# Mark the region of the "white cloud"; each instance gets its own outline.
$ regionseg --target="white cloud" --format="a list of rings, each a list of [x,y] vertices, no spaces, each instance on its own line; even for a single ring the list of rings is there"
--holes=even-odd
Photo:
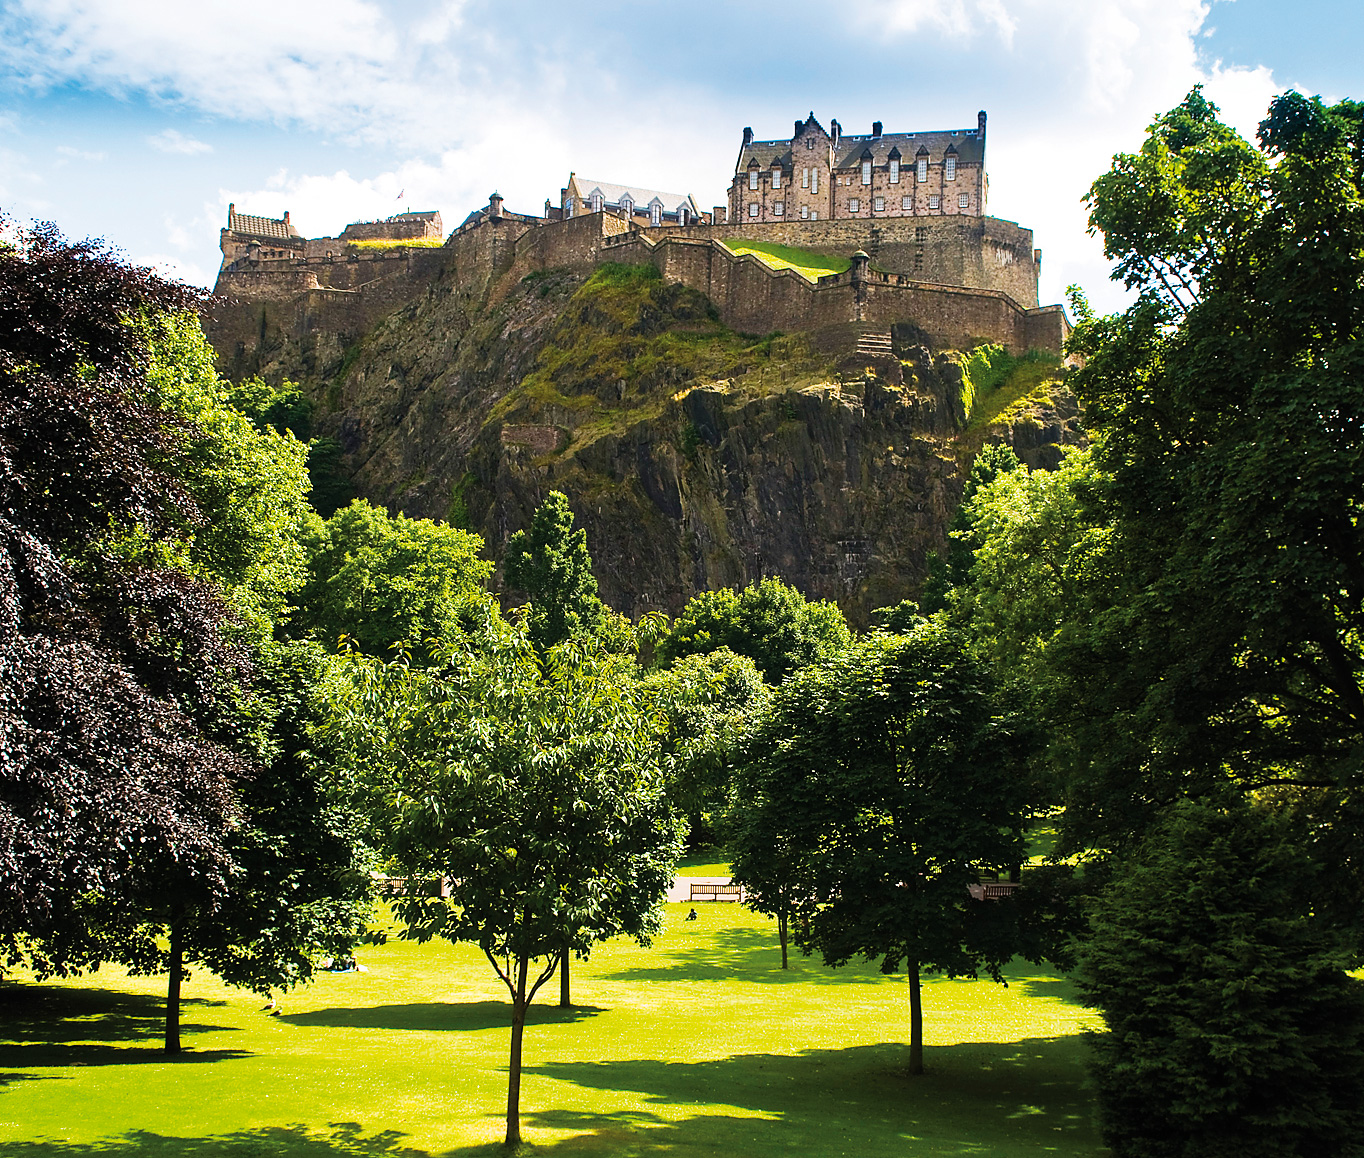
[[[194,155],[212,152],[214,147],[205,142],[183,134],[171,127],[157,134],[151,135],[146,138],[147,143],[159,151],[170,154]]]
[[[217,270],[211,273],[196,263],[187,261],[179,257],[156,253],[131,255],[130,260],[137,265],[148,267],[165,277],[201,287],[211,287]]]
[[[871,0],[854,8],[854,19],[860,27],[891,35],[916,32],[923,28],[939,31],[955,37],[969,37],[979,30],[982,23],[1008,43],[1018,26],[1003,0]]]
[[[105,160],[108,155],[103,151],[83,151],[70,146],[56,146],[56,153],[63,158],[70,160],[78,160],[95,163]]]

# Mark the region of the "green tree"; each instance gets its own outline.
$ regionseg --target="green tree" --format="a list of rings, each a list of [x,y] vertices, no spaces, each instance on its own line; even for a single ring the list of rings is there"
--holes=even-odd
[[[594,942],[623,934],[647,944],[660,923],[659,902],[670,884],[681,841],[680,826],[669,807],[651,720],[629,658],[608,653],[590,637],[579,637],[544,651],[523,629],[508,630],[491,612],[476,646],[453,645],[429,671],[353,656],[353,688],[342,696],[344,742],[356,774],[368,778],[375,812],[394,860],[410,877],[441,877],[450,883],[448,898],[407,896],[397,906],[408,936],[424,941],[434,936],[478,944],[507,988],[512,1002],[506,1143],[518,1145],[523,1032],[529,1003],[568,953],[587,954]]]
[[[290,630],[334,649],[343,636],[367,655],[387,656],[396,644],[407,643],[425,654],[429,645],[451,639],[479,619],[491,599],[484,586],[493,565],[478,556],[483,544],[479,536],[431,520],[392,516],[363,500],[356,500],[333,515],[312,542],[306,583],[300,589]]]
[[[738,592],[728,589],[701,593],[691,599],[657,649],[658,660],[665,665],[683,656],[708,653],[724,646],[753,660],[767,682],[775,686],[791,672],[834,655],[849,643],[852,635],[839,608],[829,601],[808,601],[798,590],[770,576]]]
[[[529,531],[518,531],[509,538],[504,559],[504,574],[508,586],[525,592],[530,600],[527,622],[530,637],[542,650],[552,647],[579,633],[594,633],[602,627],[607,614],[598,594],[584,529],[573,530],[573,516],[564,493],[552,490],[535,512]]]
[[[1313,896],[1321,892],[1328,870],[1307,852],[1287,822],[1262,809],[1234,806],[1228,811],[1186,801],[1175,807],[1120,870],[1092,911],[1093,930],[1076,977],[1088,1001],[1100,1010],[1108,1031],[1091,1036],[1104,1139],[1119,1158],[1310,1158],[1328,1154],[1344,1158],[1364,1152],[1364,982],[1347,975],[1353,958],[1349,942],[1313,918]]]
[[[1028,742],[1020,719],[997,699],[986,670],[967,656],[961,637],[926,622],[906,635],[872,635],[826,662],[800,671],[776,690],[771,709],[752,734],[739,785],[733,872],[735,880],[752,890],[758,909],[795,922],[795,941],[805,951],[818,950],[831,966],[858,956],[880,960],[883,972],[907,971],[910,997],[910,1072],[924,1069],[920,980],[923,972],[974,977],[982,970],[996,979],[1017,946],[1013,901],[974,901],[968,890],[984,873],[1016,870],[1026,855],[1023,831],[1028,812],[1027,779],[1019,774]]]

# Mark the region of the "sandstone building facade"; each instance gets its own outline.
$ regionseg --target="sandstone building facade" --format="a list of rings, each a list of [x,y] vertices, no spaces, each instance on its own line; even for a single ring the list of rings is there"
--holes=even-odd
[[[872,220],[903,217],[985,216],[988,188],[985,164],[986,112],[980,111],[975,129],[884,134],[882,123],[874,121],[870,135],[846,135],[836,119],[826,131],[813,114],[795,123],[791,139],[754,141],[752,128],[745,128],[729,196],[729,222],[736,225],[793,220]]]
[[[571,172],[568,182],[560,191],[560,203],[557,210],[546,201],[546,220],[566,219],[592,212],[612,212],[628,221],[650,226],[699,224],[704,218],[691,194],[670,193],[637,186],[622,185],[582,178]]]

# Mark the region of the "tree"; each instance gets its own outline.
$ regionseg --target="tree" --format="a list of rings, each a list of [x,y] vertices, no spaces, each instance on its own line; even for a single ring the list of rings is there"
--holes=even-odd
[[[508,990],[512,1004],[506,1143],[520,1144],[519,1104],[523,1032],[528,1006],[568,953],[587,954],[593,942],[625,933],[646,944],[660,924],[658,903],[670,883],[682,833],[667,803],[654,733],[630,659],[607,653],[588,636],[542,650],[524,628],[507,628],[491,612],[477,637],[449,644],[440,664],[423,671],[397,659],[385,665],[358,655],[352,657],[353,688],[344,695],[342,734],[355,774],[368,778],[373,807],[391,855],[410,877],[443,877],[449,884],[449,897],[405,896],[397,908],[408,935],[422,941],[434,936],[477,943]]]
[[[1108,1030],[1091,1038],[1104,1138],[1119,1158],[1204,1158],[1223,1155],[1250,1158],[1301,1158],[1364,1154],[1364,984],[1347,974],[1353,958],[1349,941],[1313,917],[1313,897],[1322,891],[1326,869],[1312,858],[1285,820],[1261,808],[1185,803],[1175,806],[1128,861],[1092,910],[1093,933],[1084,950],[1077,979],[1089,1002],[1100,1009]]]
[[[734,765],[744,736],[769,703],[771,692],[751,660],[723,648],[712,652],[684,657],[665,670],[649,674],[644,683],[664,720],[663,747],[670,763],[668,795],[675,809],[688,819],[688,842],[693,846],[715,840],[732,805]]]
[[[392,516],[363,500],[356,500],[330,517],[312,541],[306,582],[297,594],[298,610],[291,620],[290,631],[334,650],[343,636],[368,655],[387,656],[397,644],[406,643],[427,655],[431,646],[455,637],[480,617],[490,598],[483,585],[492,572],[492,564],[478,556],[483,544],[479,536],[429,520]]]
[[[758,909],[795,920],[795,941],[805,951],[819,950],[828,964],[841,965],[855,956],[878,959],[887,974],[906,967],[910,989],[910,1073],[924,1069],[919,977],[925,972],[974,977],[983,970],[995,979],[1015,949],[1012,902],[974,901],[967,889],[984,873],[1015,870],[1025,857],[1023,831],[1028,809],[1027,780],[1020,773],[1028,741],[1020,720],[997,699],[985,669],[965,655],[961,637],[928,622],[904,636],[873,635],[820,665],[808,667],[784,682],[749,742],[741,776],[733,878],[753,891]]]
[[[725,647],[754,661],[767,683],[776,685],[791,672],[836,654],[852,637],[841,611],[830,601],[807,601],[800,592],[775,578],[765,578],[739,592],[728,589],[701,593],[691,599],[656,651],[660,663],[667,664],[686,655],[703,654]]]
[[[606,611],[598,596],[584,529],[573,530],[573,517],[565,494],[553,490],[536,510],[529,531],[518,531],[510,537],[503,561],[507,585],[525,592],[530,600],[527,624],[531,639],[544,650],[580,633],[593,633],[601,627]]]

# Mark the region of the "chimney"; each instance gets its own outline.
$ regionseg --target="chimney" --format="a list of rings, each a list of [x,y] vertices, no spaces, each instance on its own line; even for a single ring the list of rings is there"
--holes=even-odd
[[[874,121],[872,124],[872,134],[873,138],[881,138],[883,131],[883,124],[879,121]]]
[[[488,213],[489,217],[493,219],[502,219],[502,212],[503,198],[496,191],[489,196]]]
[[[711,220],[711,224],[720,224],[727,222],[728,211],[727,207],[717,205],[712,207]]]
[[[833,146],[837,147],[841,134],[841,126],[837,120],[831,120],[830,134]]]
[[[228,211],[229,225],[230,225],[232,217],[235,215],[235,203],[229,203]]]
[[[981,110],[978,114],[978,136],[983,142],[986,132],[986,125],[987,115],[985,111]]]
[[[746,147],[751,144],[753,137],[753,131],[751,127],[745,127],[743,131],[743,146]]]
[[[290,212],[286,210],[283,214],[283,221],[286,225],[290,223]]]

